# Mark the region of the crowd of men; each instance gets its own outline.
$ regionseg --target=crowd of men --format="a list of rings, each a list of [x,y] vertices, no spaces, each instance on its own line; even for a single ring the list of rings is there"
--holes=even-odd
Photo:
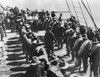
[[[68,56],[71,57],[70,63],[73,62],[75,62],[75,68],[79,68],[79,73],[86,73],[89,65],[89,63],[91,67],[90,71],[90,75],[92,75],[92,71],[94,73],[94,77],[100,77],[97,75],[99,75],[98,73],[100,65],[100,42],[100,35],[99,31],[94,31],[89,27],[84,26],[86,25],[81,25],[76,19],[73,15],[69,18],[65,17],[68,19],[64,20],[62,19],[62,15],[61,13],[59,17],[57,17],[55,12],[53,10],[52,12],[41,10],[43,11],[36,11],[38,10],[32,11],[28,9],[24,10],[19,10],[16,6],[15,8],[11,8],[8,10],[7,11],[5,16],[3,13],[4,18],[0,18],[1,22],[0,23],[0,28],[1,40],[3,40],[3,32],[5,32],[5,37],[6,35],[5,29],[4,23],[5,25],[5,20],[8,20],[9,18],[11,25],[11,32],[18,32],[20,36],[19,39],[22,44],[23,53],[26,55],[26,62],[30,62],[30,60],[32,64],[26,72],[26,77],[28,77],[30,74],[30,77],[41,77],[44,75],[44,71],[47,72],[47,77],[51,77],[49,69],[50,65],[55,65],[53,66],[59,65],[57,66],[61,67],[65,65],[64,62],[65,62],[63,59],[64,56]],[[63,57],[57,56],[56,57],[55,51],[55,47],[57,47],[57,50],[61,50],[62,49],[64,44],[66,45],[66,53]],[[42,32],[42,30],[45,31],[44,42],[43,40],[41,44],[41,39],[37,36],[34,34],[41,30]],[[81,72],[81,66],[83,63],[83,69]],[[46,56],[43,58],[41,58],[41,56]],[[66,71],[65,69],[63,73],[67,72]],[[1,15],[0,17],[2,17],[2,13]],[[91,60],[90,61],[90,62],[87,61]],[[56,77],[55,74],[54,77]],[[37,72],[32,72],[35,71]]]

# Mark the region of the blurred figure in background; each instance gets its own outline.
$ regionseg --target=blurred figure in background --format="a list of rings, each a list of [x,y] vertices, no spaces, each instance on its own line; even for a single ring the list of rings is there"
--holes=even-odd
[[[0,16],[0,29],[1,41],[3,41],[4,34],[3,31],[3,19],[1,14]]]

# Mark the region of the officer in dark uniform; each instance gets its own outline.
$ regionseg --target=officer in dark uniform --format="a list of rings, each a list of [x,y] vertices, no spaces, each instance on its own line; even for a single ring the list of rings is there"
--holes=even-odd
[[[51,27],[48,27],[48,28],[45,34],[45,43],[47,51],[48,57],[49,59],[50,56],[50,52],[53,56],[54,52],[54,42],[55,38],[54,34],[50,31]]]

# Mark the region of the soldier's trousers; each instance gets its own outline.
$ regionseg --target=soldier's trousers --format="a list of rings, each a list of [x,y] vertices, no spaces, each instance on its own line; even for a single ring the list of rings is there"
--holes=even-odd
[[[48,56],[50,56],[50,53],[54,54],[54,50],[53,45],[51,45],[53,46],[50,45],[46,46]]]
[[[87,71],[88,63],[88,56],[86,55],[82,56],[79,56],[78,59],[78,65],[81,66],[81,60],[83,63],[83,71],[86,72]]]
[[[82,70],[86,72],[87,71],[88,63],[88,56],[83,56],[83,69],[85,70]]]

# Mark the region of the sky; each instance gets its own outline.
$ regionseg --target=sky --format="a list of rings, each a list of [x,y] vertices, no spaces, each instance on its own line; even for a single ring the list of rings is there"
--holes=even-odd
[[[24,9],[28,8],[32,10],[36,9],[40,9],[38,10],[42,9],[53,11],[52,10],[56,11],[54,10],[58,11],[56,10],[61,11],[68,11],[68,10],[65,0],[0,0],[0,4],[2,4],[4,6],[12,6],[12,7],[16,6],[20,8],[20,9]],[[100,0],[87,0],[90,6],[92,13],[94,19],[98,27],[100,27]],[[82,6],[84,14],[88,23],[88,25],[93,27],[93,24],[89,16],[83,6]],[[72,7],[71,0],[67,0],[71,8],[72,13],[75,14],[74,9]],[[84,0],[84,1],[86,5],[86,0]],[[65,17],[66,19],[66,15],[64,15]]]

